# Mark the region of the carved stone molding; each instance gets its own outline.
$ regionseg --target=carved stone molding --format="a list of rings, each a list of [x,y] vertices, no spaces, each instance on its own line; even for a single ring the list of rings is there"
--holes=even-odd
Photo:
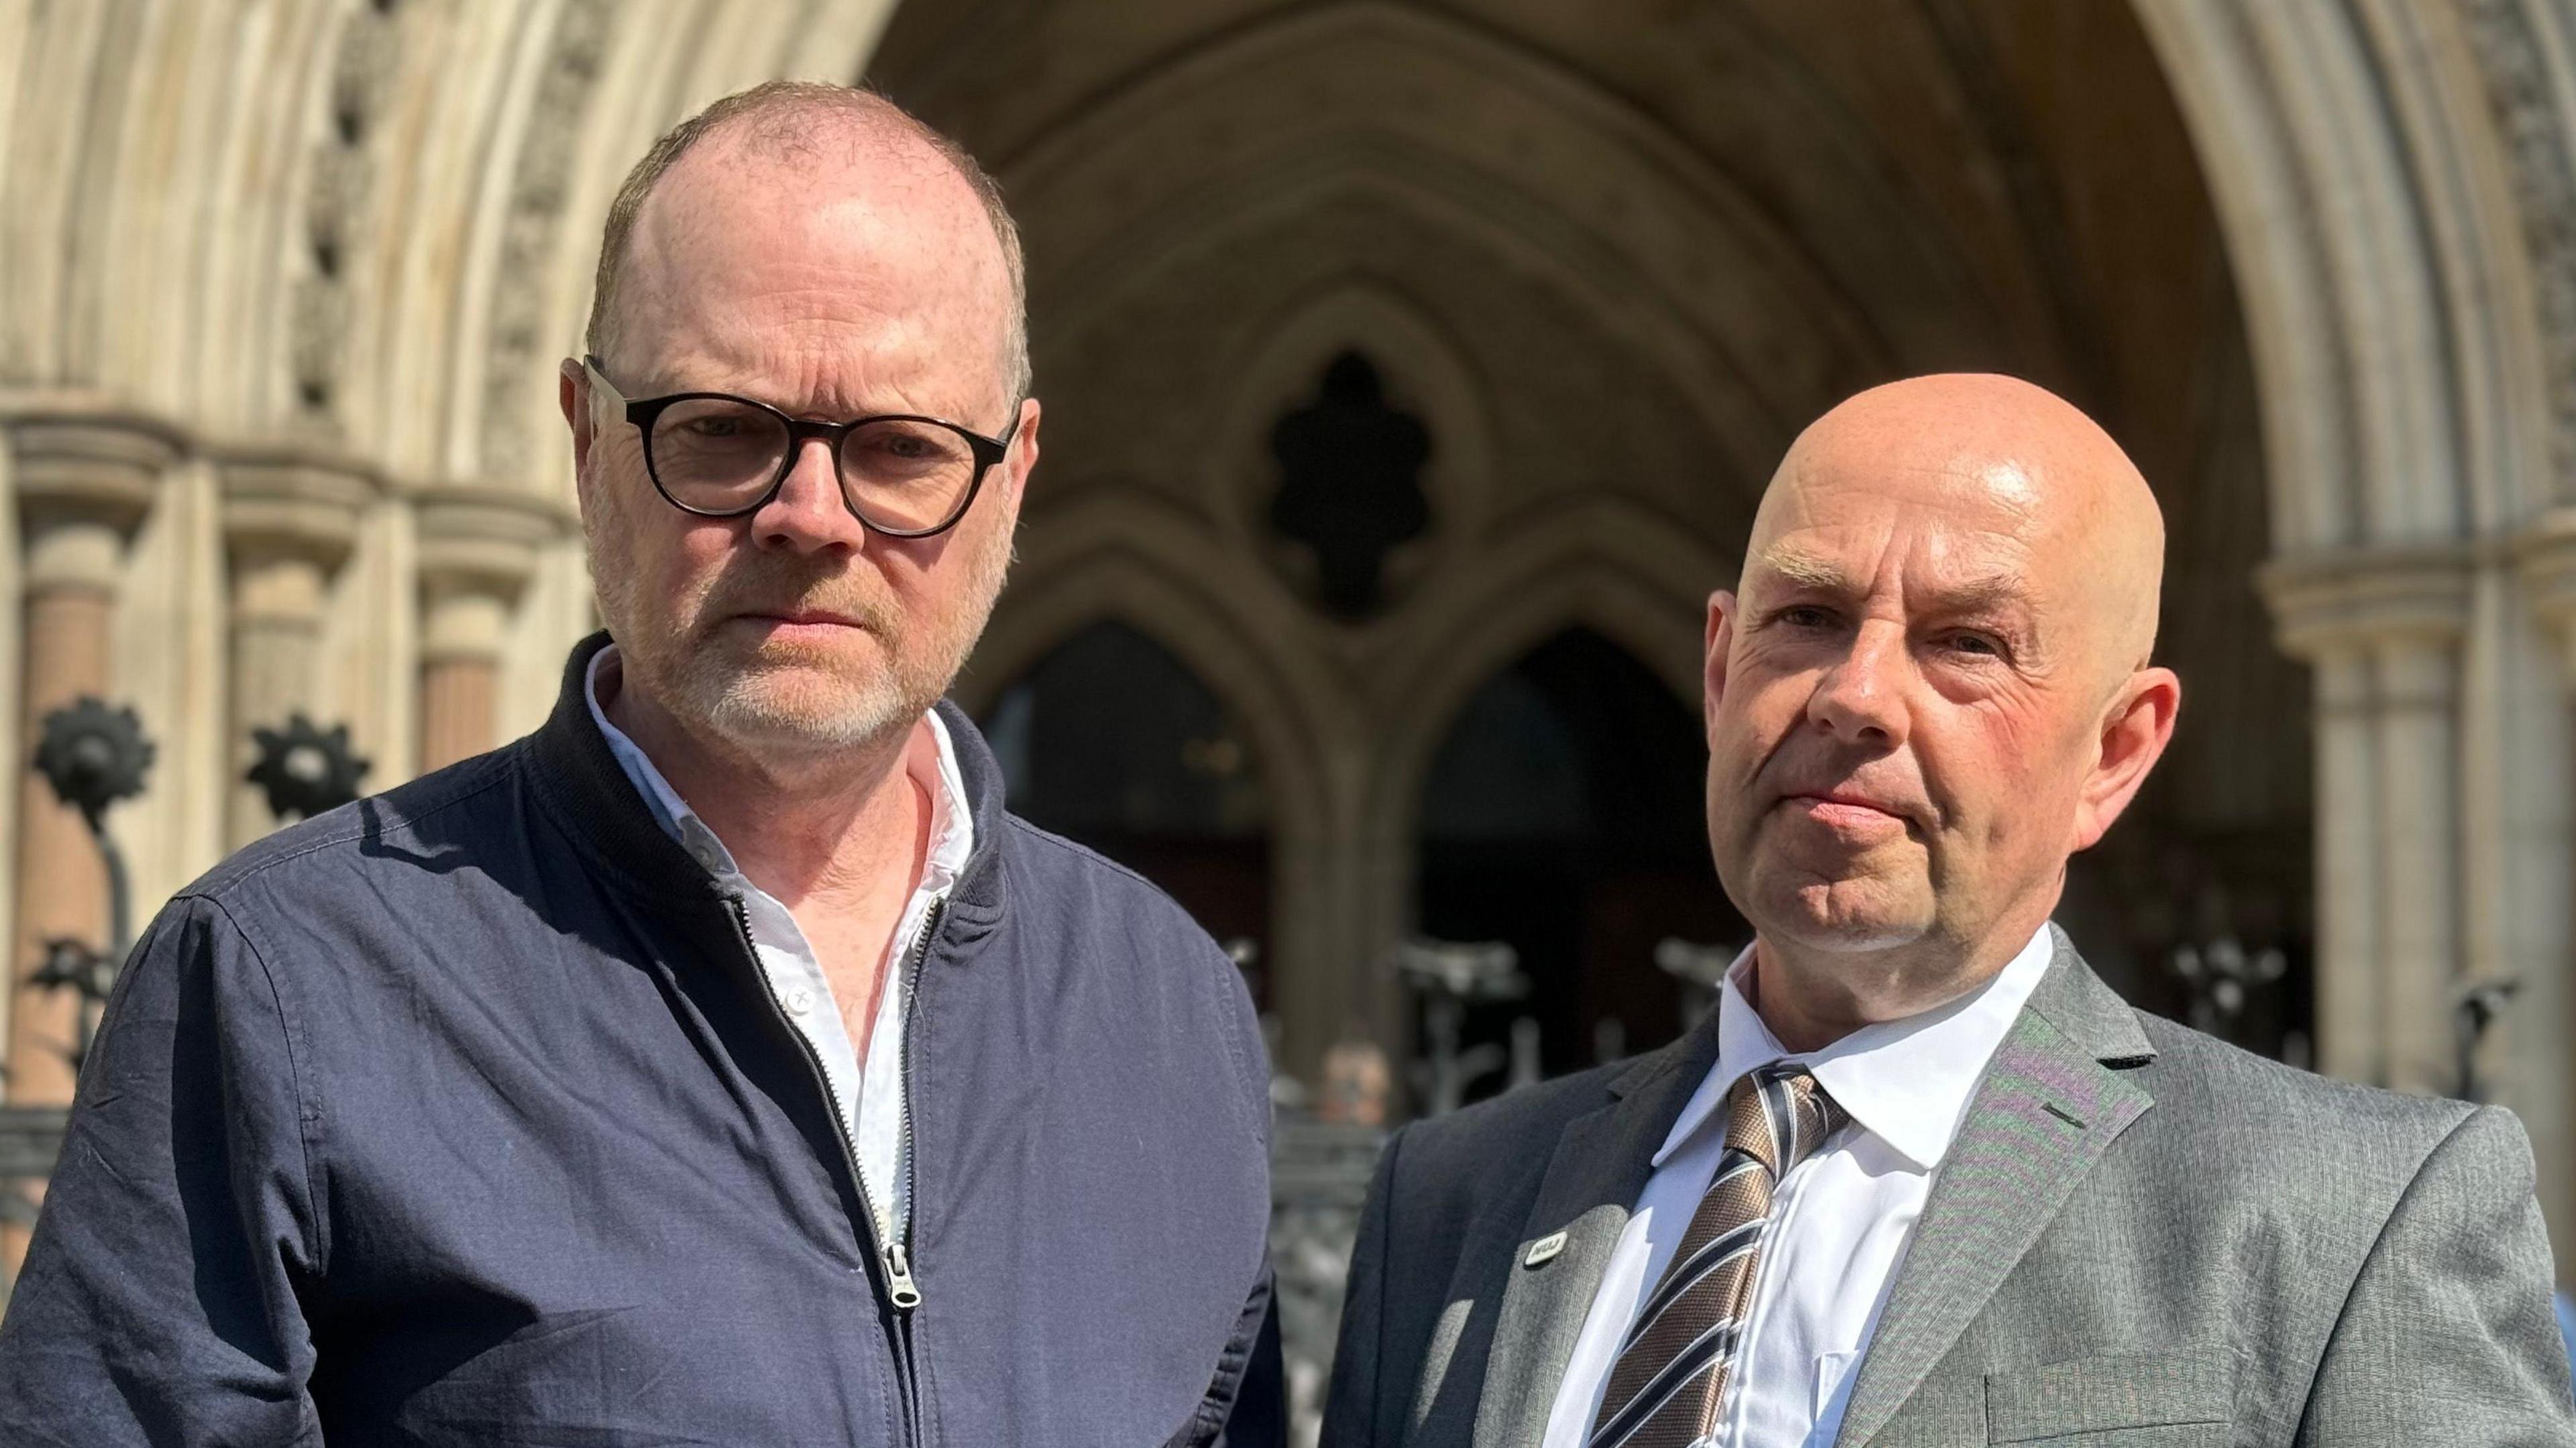
[[[2356,549],[2295,555],[2274,560],[2258,573],[2258,585],[2274,615],[2276,636],[2283,651],[2312,662],[2333,651],[2403,640],[2446,643],[2462,636],[2469,622],[2474,564],[2470,551],[2460,544]]]
[[[2501,142],[2521,224],[2539,315],[2537,331],[2545,357],[2552,469],[2562,499],[2576,483],[2576,162],[2572,162],[2563,76],[2552,75],[2551,51],[2535,23],[2528,0],[2461,0],[2460,14]]]
[[[369,465],[343,454],[288,446],[222,450],[215,457],[224,503],[223,526],[228,546],[236,558],[291,558],[311,562],[326,573],[337,570],[353,549],[364,510],[381,493],[381,479]]]
[[[2563,507],[2545,513],[2528,526],[2514,546],[2527,596],[2535,613],[2552,627],[2568,661],[2571,680],[2576,680],[2576,507]]]
[[[22,414],[7,422],[16,497],[29,534],[59,523],[103,524],[129,539],[150,510],[164,474],[184,456],[186,439],[175,427],[147,413],[102,411],[92,413]]]
[[[545,67],[536,87],[511,183],[490,316],[484,382],[482,467],[497,472],[517,471],[528,455],[525,399],[551,339],[546,334],[547,285],[568,199],[577,149],[617,16],[609,0],[569,0],[557,17]]]
[[[304,271],[293,280],[289,361],[295,384],[297,417],[305,424],[333,428],[338,417],[335,391],[352,317],[354,254],[365,242],[375,186],[375,123],[387,103],[401,59],[398,5],[382,4],[354,7],[339,35],[323,111],[311,149],[304,208]]]
[[[556,506],[524,489],[472,484],[444,484],[425,489],[415,495],[418,576],[425,594],[433,598],[450,593],[475,593],[513,603],[533,573],[541,548],[565,535],[571,523]]]

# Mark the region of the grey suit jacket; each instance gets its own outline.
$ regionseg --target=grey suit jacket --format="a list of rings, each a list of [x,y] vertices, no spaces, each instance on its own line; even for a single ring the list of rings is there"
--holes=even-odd
[[[2054,962],[1987,1068],[1892,1284],[1848,1401],[1836,1448],[1926,1448],[1987,1444],[2171,1448],[2576,1444],[2567,1360],[2551,1314],[2551,1270],[2526,1136],[2509,1112],[2350,1086],[2286,1068],[2126,1007],[2059,936]],[[1593,1293],[1663,1137],[1717,1054],[1714,1022],[1662,1051],[1404,1128],[1384,1149],[1357,1244],[1323,1437],[1331,1448],[1493,1448],[1537,1444]],[[1525,1266],[1531,1244],[1565,1231],[1558,1254]]]

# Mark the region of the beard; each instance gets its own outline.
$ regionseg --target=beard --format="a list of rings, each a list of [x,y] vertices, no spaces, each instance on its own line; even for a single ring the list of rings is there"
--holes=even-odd
[[[909,612],[866,564],[817,565],[813,560],[742,556],[698,582],[686,597],[647,599],[637,569],[601,554],[601,537],[592,535],[590,554],[602,620],[618,643],[628,687],[639,686],[684,725],[747,751],[803,753],[847,752],[899,738],[945,695],[986,624],[1011,560],[1010,535],[955,539],[941,566],[964,565],[960,585],[938,613]],[[758,638],[731,621],[743,614],[823,610],[858,622],[854,636],[824,645],[777,637]]]

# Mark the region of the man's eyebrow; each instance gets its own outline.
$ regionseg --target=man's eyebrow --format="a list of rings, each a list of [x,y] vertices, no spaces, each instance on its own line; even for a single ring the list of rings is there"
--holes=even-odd
[[[1843,569],[1814,556],[1794,549],[1775,547],[1760,554],[1756,561],[1759,570],[1775,575],[1794,585],[1824,592],[1845,593],[1859,591],[1858,585]]]

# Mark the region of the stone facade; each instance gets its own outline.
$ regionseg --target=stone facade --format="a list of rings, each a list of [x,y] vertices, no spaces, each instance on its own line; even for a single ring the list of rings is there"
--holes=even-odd
[[[981,709],[1087,623],[1114,619],[1168,649],[1240,722],[1266,798],[1267,977],[1285,1065],[1305,1069],[1350,1029],[1405,1045],[1405,1005],[1382,961],[1413,922],[1424,784],[1460,711],[1495,672],[1573,626],[1610,640],[1695,709],[1702,599],[1727,579],[1767,468],[1802,421],[1853,388],[1908,370],[1993,366],[2047,381],[2102,416],[2156,480],[2175,528],[2164,645],[2193,692],[2167,774],[2070,893],[2070,915],[2151,997],[2154,956],[2209,899],[2297,941],[2321,1068],[2417,1090],[2454,1082],[2450,1005],[2464,985],[2511,978],[2520,994],[2477,1064],[2532,1129],[2562,1259],[2576,1262],[2576,798],[2568,687],[2576,675],[2576,9],[2550,0],[2139,0],[2130,8],[1973,0],[1355,3],[1012,0],[895,9],[885,1],[110,0],[0,7],[0,479],[0,756],[24,758],[43,712],[84,692],[134,704],[162,746],[150,791],[113,815],[145,911],[266,822],[240,784],[248,729],[296,710],[348,724],[378,788],[531,727],[589,610],[552,372],[577,339],[607,197],[652,135],[709,98],[771,75],[874,79],[988,159],[1024,219],[1047,446],[1013,584],[960,693]],[[1431,524],[1388,554],[1386,608],[1357,623],[1318,613],[1266,520],[1273,428],[1350,351],[1437,443],[1418,477]],[[103,889],[77,821],[22,772],[0,771],[12,864],[0,911],[22,972],[45,936],[98,933]],[[60,1101],[69,1021],[59,998],[17,991],[6,1038],[12,1102]]]

